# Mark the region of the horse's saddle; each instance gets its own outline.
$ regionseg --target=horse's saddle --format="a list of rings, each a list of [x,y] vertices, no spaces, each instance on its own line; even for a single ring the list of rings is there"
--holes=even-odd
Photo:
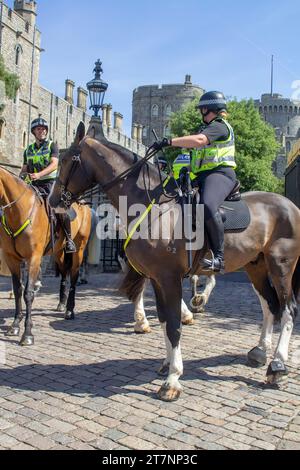
[[[219,209],[221,215],[224,223],[224,228],[225,232],[234,232],[243,231],[249,226],[251,219],[250,212],[248,206],[245,201],[242,200],[242,196],[240,192],[240,183],[239,180],[229,195]],[[200,194],[198,188],[194,194],[193,201],[194,208],[200,201]],[[193,209],[193,214],[197,213]]]

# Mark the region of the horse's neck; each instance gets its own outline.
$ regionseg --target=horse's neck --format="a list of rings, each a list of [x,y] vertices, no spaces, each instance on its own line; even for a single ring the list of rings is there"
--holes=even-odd
[[[131,152],[125,151],[120,153],[115,150],[111,159],[109,153],[114,148],[103,146],[108,153],[101,156],[98,161],[94,161],[94,171],[97,180],[102,186],[112,181],[121,174],[132,167],[136,162],[136,160]],[[126,196],[128,207],[133,204],[138,203],[148,205],[150,202],[144,187],[143,174],[142,166],[140,170],[135,171],[133,175],[129,175],[106,192],[114,207],[119,210],[120,197]],[[151,180],[150,187],[150,192],[159,186],[160,182],[159,174],[155,175],[154,171],[150,169],[150,176]],[[148,177],[146,174],[146,184],[148,188]]]
[[[30,189],[26,187],[25,183],[19,181],[12,175],[10,173],[0,169],[0,179],[3,189],[0,194],[0,206],[6,206],[16,201],[17,201],[11,208],[7,208],[6,215],[9,215],[12,210],[15,218],[18,212],[21,216],[32,204],[32,195]],[[28,193],[27,195],[24,193]]]

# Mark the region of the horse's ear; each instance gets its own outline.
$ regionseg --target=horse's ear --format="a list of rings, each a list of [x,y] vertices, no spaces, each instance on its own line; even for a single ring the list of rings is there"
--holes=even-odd
[[[77,129],[74,143],[77,145],[79,145],[79,144],[84,137],[85,135],[85,126],[83,122],[81,121],[78,126]]]

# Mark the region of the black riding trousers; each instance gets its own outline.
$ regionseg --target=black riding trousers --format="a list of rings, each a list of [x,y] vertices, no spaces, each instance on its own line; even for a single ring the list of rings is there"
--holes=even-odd
[[[235,172],[232,168],[226,167],[222,167],[211,171],[206,171],[200,174],[197,179],[197,184],[199,185],[201,198],[201,203],[204,204],[204,210],[205,222],[214,217],[220,206],[229,195],[234,188],[237,181]]]

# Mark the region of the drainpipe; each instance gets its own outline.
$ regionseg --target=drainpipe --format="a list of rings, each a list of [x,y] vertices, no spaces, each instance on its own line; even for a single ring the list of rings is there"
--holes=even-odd
[[[0,55],[2,52],[2,27],[3,11],[3,0],[0,0]]]
[[[53,93],[51,93],[51,97],[50,112],[50,121],[49,125],[50,123],[49,132],[49,138],[51,137],[53,139],[52,131],[52,127],[53,111]]]
[[[66,123],[66,147],[65,147],[67,150],[68,146],[68,132],[69,116],[69,105],[67,105]]]
[[[30,89],[29,106],[29,113],[28,124],[28,128],[27,147],[29,144],[29,139],[31,132],[31,124],[32,104],[33,84],[34,65],[35,53],[36,32],[36,28],[34,25],[33,40],[32,58],[31,75]]]

